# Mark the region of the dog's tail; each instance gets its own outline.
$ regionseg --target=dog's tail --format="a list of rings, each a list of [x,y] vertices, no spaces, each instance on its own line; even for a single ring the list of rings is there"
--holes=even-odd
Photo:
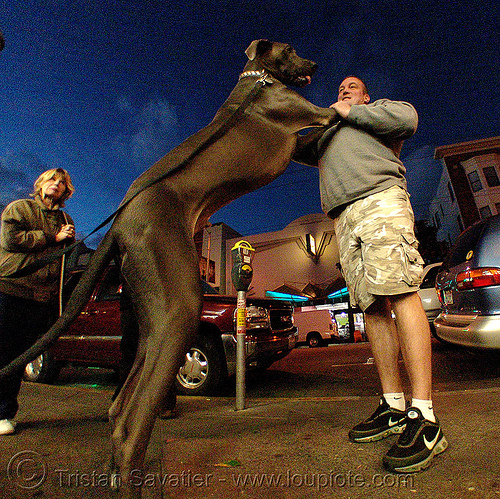
[[[35,359],[54,343],[68,328],[72,322],[76,319],[90,298],[98,279],[115,254],[114,248],[115,244],[114,237],[111,231],[108,232],[92,256],[86,269],[71,296],[62,314],[57,320],[47,333],[40,337],[36,343],[4,368],[0,370],[0,379],[24,368],[27,364]]]

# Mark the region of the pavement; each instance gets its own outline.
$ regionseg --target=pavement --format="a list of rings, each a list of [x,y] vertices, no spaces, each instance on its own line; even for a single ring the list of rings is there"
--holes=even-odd
[[[410,475],[393,475],[384,470],[380,461],[397,436],[370,444],[352,444],[347,439],[347,431],[361,419],[372,412],[378,402],[377,396],[270,398],[248,398],[244,409],[236,412],[234,398],[178,397],[178,418],[157,421],[148,450],[144,473],[134,476],[135,483],[142,488],[143,499],[188,498],[303,499],[316,498],[500,498],[500,448],[498,444],[500,386],[489,386],[485,388],[434,393],[434,399],[445,434],[450,444],[446,452],[436,457],[426,471]],[[118,498],[109,487],[109,476],[106,472],[110,453],[109,426],[106,417],[112,390],[24,383],[21,392],[17,431],[15,435],[0,437],[0,495],[2,499],[51,498]]]

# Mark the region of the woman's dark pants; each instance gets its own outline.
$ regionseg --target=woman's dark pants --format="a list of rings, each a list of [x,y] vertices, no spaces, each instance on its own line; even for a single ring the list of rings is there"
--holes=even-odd
[[[38,337],[44,334],[56,318],[55,312],[56,308],[49,304],[12,296],[0,292],[0,368],[5,366],[35,343]],[[0,420],[14,418],[18,409],[18,403],[17,399],[24,372],[24,368],[0,381]]]

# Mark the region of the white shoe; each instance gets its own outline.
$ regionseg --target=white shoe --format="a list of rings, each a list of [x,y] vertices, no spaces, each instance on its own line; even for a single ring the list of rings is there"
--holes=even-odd
[[[0,435],[7,435],[15,433],[15,423],[7,419],[2,419],[4,420],[0,420]]]

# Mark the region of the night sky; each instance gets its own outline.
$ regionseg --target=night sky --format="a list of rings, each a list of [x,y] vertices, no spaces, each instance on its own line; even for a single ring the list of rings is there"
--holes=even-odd
[[[356,74],[367,82],[372,99],[387,98],[411,102],[420,114],[417,134],[404,145],[402,155],[417,218],[424,218],[440,176],[441,164],[432,158],[436,146],[500,135],[500,9],[498,1],[441,1],[309,0],[239,1],[95,0],[0,0],[0,23],[7,44],[0,56],[0,205],[28,194],[36,177],[47,168],[62,167],[70,171],[77,191],[67,205],[80,233],[86,234],[115,210],[132,180],[169,150],[208,123],[232,89],[246,61],[244,51],[253,39],[264,38],[292,43],[300,55],[315,60],[320,66],[311,85],[299,91],[315,104],[326,107],[336,100],[338,84],[347,75]],[[245,235],[278,230],[302,215],[321,212],[317,170],[292,163],[286,173],[268,186],[234,202],[214,215],[211,222],[224,222]]]

